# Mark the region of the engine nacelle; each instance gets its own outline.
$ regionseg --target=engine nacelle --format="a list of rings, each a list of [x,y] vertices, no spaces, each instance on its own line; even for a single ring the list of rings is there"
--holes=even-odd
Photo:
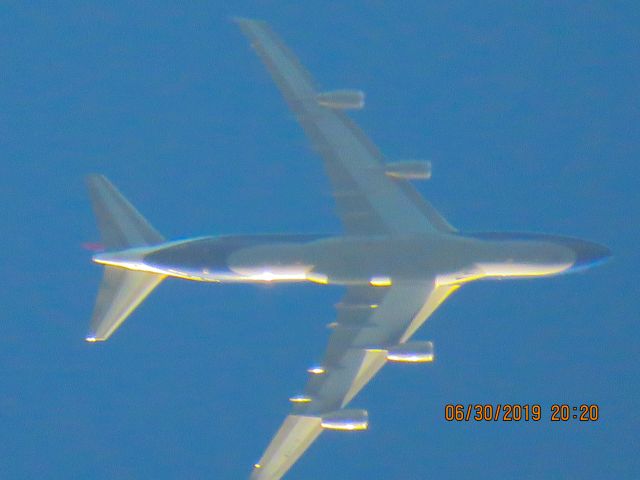
[[[387,360],[398,362],[405,362],[418,363],[431,362],[435,359],[434,350],[434,344],[430,341],[421,341],[419,342],[409,342],[395,346],[387,350]]]
[[[385,166],[385,171],[386,175],[391,177],[412,180],[426,180],[432,177],[431,162],[424,160],[409,160],[405,161],[401,161],[388,163]]]
[[[358,110],[364,108],[365,93],[358,90],[335,90],[321,93],[316,96],[317,103],[324,107],[341,110]]]
[[[366,430],[368,427],[368,414],[367,410],[357,409],[344,410],[344,409],[328,413],[322,416],[321,425],[324,429],[349,431],[362,430]]]

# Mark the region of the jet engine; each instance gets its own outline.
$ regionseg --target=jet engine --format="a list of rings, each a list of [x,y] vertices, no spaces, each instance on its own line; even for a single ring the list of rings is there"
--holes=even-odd
[[[315,97],[318,104],[324,107],[340,110],[358,110],[363,108],[365,96],[364,92],[357,90],[336,90],[320,93]]]
[[[434,359],[434,346],[432,341],[417,341],[415,342],[409,342],[395,346],[389,349],[387,355],[387,360],[398,362],[406,362],[417,363],[432,362]]]
[[[406,161],[391,162],[385,165],[385,174],[390,177],[412,180],[426,180],[431,178],[431,162],[424,160],[404,160]]]
[[[321,425],[324,429],[335,430],[353,431],[356,430],[366,430],[368,427],[368,413],[366,410],[358,409],[353,409],[347,410],[343,409],[328,413],[323,415],[321,421]]]

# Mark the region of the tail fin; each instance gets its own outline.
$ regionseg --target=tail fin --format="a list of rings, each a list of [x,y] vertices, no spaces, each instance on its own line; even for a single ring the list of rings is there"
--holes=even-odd
[[[103,243],[108,250],[123,250],[135,247],[142,247],[162,243],[164,239],[118,191],[103,175],[92,175],[86,178]],[[166,276],[160,274],[137,271],[107,265],[99,291],[91,322],[91,331],[86,340],[92,342],[106,340]]]
[[[86,180],[104,246],[108,250],[119,250],[132,247],[150,245],[162,243],[164,239],[103,175],[89,175]]]

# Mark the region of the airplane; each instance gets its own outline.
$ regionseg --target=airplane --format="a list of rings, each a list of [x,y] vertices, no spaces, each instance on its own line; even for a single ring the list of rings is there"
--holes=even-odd
[[[604,246],[575,238],[535,233],[464,233],[457,230],[416,190],[411,181],[428,179],[431,175],[430,163],[417,160],[389,162],[345,112],[364,107],[364,94],[358,90],[322,91],[284,43],[264,21],[236,17],[235,21],[257,52],[314,147],[322,158],[344,233],[340,235],[219,235],[167,241],[122,195],[103,175],[89,175],[87,182],[105,251],[92,256],[94,262],[105,266],[87,341],[106,341],[139,304],[167,277],[218,283],[260,283],[307,282],[344,287],[344,297],[336,306],[337,313],[322,363],[308,368],[309,378],[303,394],[290,397],[293,408],[250,473],[250,479],[278,479],[283,477],[324,430],[356,431],[368,428],[368,411],[346,407],[388,361],[414,363],[434,361],[434,347],[431,341],[412,341],[413,334],[451,294],[470,281],[491,278],[541,277],[582,270],[605,261],[612,253]]]

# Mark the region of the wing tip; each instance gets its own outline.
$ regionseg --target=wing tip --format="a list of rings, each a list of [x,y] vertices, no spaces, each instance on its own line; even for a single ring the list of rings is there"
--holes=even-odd
[[[266,24],[266,21],[260,19],[248,17],[237,15],[232,15],[227,18],[231,21],[237,24],[242,27],[243,26],[255,25],[260,24]]]
[[[102,174],[95,173],[91,173],[86,175],[85,176],[85,183],[90,187],[100,182],[104,182],[107,178]]]

